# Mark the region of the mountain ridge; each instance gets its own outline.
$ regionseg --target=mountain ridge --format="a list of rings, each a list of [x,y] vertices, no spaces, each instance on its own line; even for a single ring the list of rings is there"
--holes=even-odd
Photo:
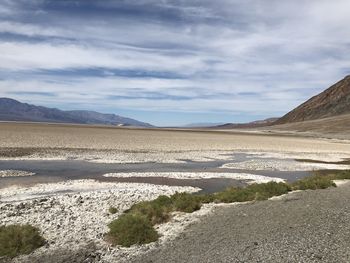
[[[257,128],[272,125],[275,121],[279,119],[280,118],[272,118],[274,117],[266,119],[254,121],[246,123],[228,123],[216,126],[213,128],[231,129],[250,128]]]
[[[321,119],[350,113],[350,76],[346,76],[346,77],[336,83],[316,96],[314,96],[291,111],[276,121],[274,124],[284,124],[298,122]]]
[[[154,127],[150,124],[113,114],[105,114],[94,111],[82,110],[75,110],[65,111],[55,108],[51,108],[25,103],[9,98],[0,98],[0,121],[22,121],[45,122],[63,123],[82,124],[99,124],[106,125],[127,126]]]

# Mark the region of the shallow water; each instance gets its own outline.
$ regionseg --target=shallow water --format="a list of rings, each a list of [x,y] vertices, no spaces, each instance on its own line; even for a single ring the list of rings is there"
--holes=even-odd
[[[4,188],[13,185],[18,185],[31,186],[40,183],[54,183],[68,180],[89,179],[93,179],[105,182],[120,182],[147,183],[160,185],[181,186],[190,186],[202,188],[201,192],[210,193],[219,191],[231,186],[242,186],[246,184],[245,181],[226,178],[219,178],[221,173],[248,173],[281,178],[291,182],[303,177],[310,175],[310,172],[305,171],[301,172],[269,171],[244,170],[234,169],[226,169],[220,168],[224,163],[240,162],[253,159],[262,159],[255,156],[253,157],[247,154],[240,153],[234,155],[234,161],[230,160],[219,160],[204,162],[195,162],[188,160],[184,163],[141,163],[119,164],[111,164],[95,163],[77,160],[51,161],[18,160],[0,161],[0,170],[21,170],[33,172],[36,175],[27,177],[16,177],[0,178],[0,188]],[[103,177],[104,174],[111,173],[127,173],[130,172],[209,172],[218,173],[218,178],[204,179],[180,179],[157,177],[139,177],[121,178]]]

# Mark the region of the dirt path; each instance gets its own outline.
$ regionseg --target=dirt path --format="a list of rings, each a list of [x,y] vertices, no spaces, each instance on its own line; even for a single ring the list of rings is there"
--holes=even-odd
[[[279,200],[272,200],[217,209],[216,213],[203,219],[201,223],[193,225],[173,242],[155,251],[151,251],[141,258],[135,260],[135,262],[339,262],[350,262],[350,182],[337,188],[294,193]]]

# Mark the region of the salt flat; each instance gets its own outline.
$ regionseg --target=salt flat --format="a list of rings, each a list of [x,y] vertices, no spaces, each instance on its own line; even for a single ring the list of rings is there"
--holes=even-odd
[[[41,148],[58,148],[62,149],[66,148],[77,149],[108,149],[128,151],[189,151],[208,150],[212,151],[217,150],[254,150],[277,151],[308,152],[337,152],[350,153],[350,146],[349,141],[335,141],[323,139],[309,138],[305,138],[293,136],[273,135],[211,131],[177,130],[147,129],[139,129],[74,125],[50,124],[12,123],[0,123],[0,137],[1,135],[0,147]]]
[[[283,179],[258,175],[253,172],[263,168],[279,171],[284,170],[292,171],[317,168],[328,169],[348,168],[347,166],[335,164],[308,164],[296,163],[295,159],[310,159],[318,161],[339,162],[350,158],[350,141],[293,136],[205,130],[141,129],[75,125],[19,123],[0,123],[0,161],[11,160],[80,160],[98,163],[113,163],[117,164],[134,163],[162,164],[171,163],[178,165],[188,162],[205,162],[216,161],[230,164],[220,168],[226,171],[213,173],[196,167],[195,171],[183,172],[155,172],[133,173],[129,172],[108,174],[112,177],[162,177],[190,179],[225,177],[260,181],[269,180],[281,181]],[[130,259],[134,256],[161,246],[181,233],[189,225],[200,220],[213,213],[212,204],[194,214],[176,214],[171,222],[156,227],[163,236],[157,243],[145,246],[135,246],[129,249],[113,248],[102,238],[107,229],[107,224],[136,202],[154,198],[161,194],[169,195],[177,191],[195,192],[200,189],[188,187],[127,183],[109,183],[92,180],[74,180],[69,181],[36,185],[27,188],[21,185],[0,189],[0,198],[1,222],[5,224],[21,223],[30,223],[38,227],[48,242],[47,246],[40,249],[32,255],[19,258],[17,262],[29,262],[50,257],[64,251],[57,258],[58,262],[64,262],[65,256],[69,254],[73,257],[81,252],[93,254],[106,262],[117,262]],[[236,153],[242,153],[255,160],[238,161]],[[116,215],[108,215],[108,208],[112,204],[120,210]],[[252,174],[231,172],[230,169],[250,169]],[[92,243],[94,248],[85,249]]]

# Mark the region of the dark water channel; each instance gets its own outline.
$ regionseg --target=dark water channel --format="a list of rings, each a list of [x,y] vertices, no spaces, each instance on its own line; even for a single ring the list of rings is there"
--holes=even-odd
[[[248,173],[272,177],[277,177],[285,179],[288,181],[293,181],[311,174],[307,171],[299,172],[263,171],[257,171],[229,169],[220,168],[223,164],[231,162],[240,162],[252,159],[252,157],[246,154],[234,154],[234,161],[223,161],[195,162],[188,160],[184,163],[141,163],[113,164],[95,163],[77,160],[53,161],[39,160],[41,161],[25,160],[20,160],[0,161],[0,170],[20,170],[33,172],[36,175],[25,177],[14,177],[0,178],[0,188],[4,188],[13,185],[18,185],[31,186],[40,183],[50,183],[81,179],[94,179],[103,182],[118,182],[147,183],[159,185],[182,186],[190,186],[202,188],[202,192],[209,193],[220,191],[230,186],[240,186],[245,185],[245,181],[226,178],[220,178],[220,173],[226,172],[229,173]],[[132,177],[128,178],[108,177],[102,177],[107,173],[129,173],[132,172],[209,172],[218,173],[218,178],[202,179],[180,179],[157,177]],[[253,159],[260,159],[254,156]]]

